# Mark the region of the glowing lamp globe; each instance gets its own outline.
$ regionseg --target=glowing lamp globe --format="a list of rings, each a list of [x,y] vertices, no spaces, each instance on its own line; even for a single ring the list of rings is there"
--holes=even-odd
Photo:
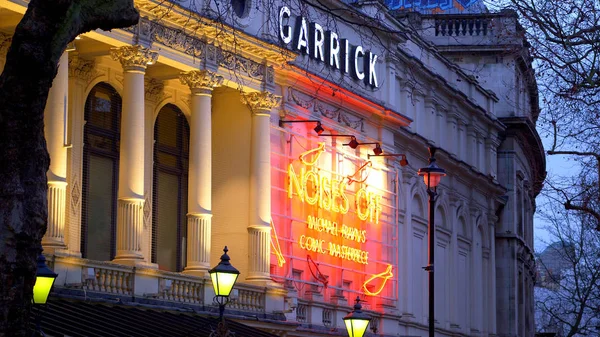
[[[360,303],[360,299],[358,296],[356,299],[356,303],[354,306],[354,310],[343,318],[349,337],[362,337],[364,336],[370,321],[370,316],[362,312],[362,307]]]
[[[446,176],[445,170],[441,168],[436,164],[436,160],[434,156],[437,148],[431,148],[429,149],[431,157],[429,159],[429,165],[426,167],[418,169],[418,175],[423,177],[425,185],[429,188],[436,188],[439,184],[442,177]]]
[[[208,271],[211,277],[214,290],[216,296],[228,297],[230,294],[236,282],[240,272],[230,264],[230,257],[227,255],[228,249],[226,245],[224,249],[224,253],[220,258],[221,260],[217,266]]]
[[[33,298],[32,300],[34,304],[46,304],[49,294],[56,278],[59,274],[54,273],[51,269],[47,267],[45,257],[41,253],[37,260],[37,264],[36,281],[33,290]]]

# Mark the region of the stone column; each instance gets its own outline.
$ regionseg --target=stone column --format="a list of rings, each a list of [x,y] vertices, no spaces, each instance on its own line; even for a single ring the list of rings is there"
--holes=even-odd
[[[458,130],[456,139],[457,145],[457,153],[458,159],[467,162],[468,149],[467,148],[466,125],[466,121],[460,117],[457,117],[457,126]]]
[[[403,225],[398,224],[398,242],[406,242],[399,249],[399,265],[398,270],[415,270],[415,264],[420,264],[422,261],[414,261],[412,249],[414,240],[412,218],[413,218],[412,199],[412,191],[415,184],[419,184],[419,178],[413,170],[408,169],[409,165],[402,169],[401,201],[399,202],[398,207],[405,210]],[[399,277],[398,280],[399,285],[398,304],[397,304],[403,319],[411,322],[415,322],[415,309],[416,295],[413,289],[415,280],[411,277]]]
[[[442,139],[445,144],[445,148],[449,151],[451,156],[455,159],[458,158],[459,150],[459,143],[457,139],[459,138],[458,121],[457,116],[451,109],[447,116],[447,121],[446,125],[448,129],[448,132],[446,132],[446,137]]]
[[[467,142],[466,151],[467,155],[465,160],[469,165],[473,167],[477,167],[477,154],[478,156],[477,149],[477,134],[476,129],[474,125],[474,121],[471,121],[467,126]]]
[[[69,251],[76,256],[81,256],[81,230],[82,198],[81,192],[82,180],[83,146],[83,136],[86,95],[85,91],[96,72],[93,62],[80,58],[76,50],[69,53],[69,82],[68,105],[69,117],[68,124],[73,126],[69,128],[70,134],[69,140],[78,140],[68,153],[68,161],[70,164],[67,169],[68,185],[66,206],[68,215],[66,218],[65,226],[67,230],[65,242]]]
[[[111,48],[111,55],[113,59],[120,61],[123,67],[123,103],[121,121],[121,127],[118,198],[117,209],[117,250],[115,260],[120,263],[133,264],[144,261],[142,248],[144,193],[144,134],[145,130],[144,101],[144,78],[146,66],[156,61],[158,54],[140,45]]]
[[[211,101],[213,88],[221,85],[224,78],[206,70],[186,72],[180,75],[181,83],[189,85],[191,92],[191,107],[189,167],[187,233],[187,255],[184,273],[200,276],[205,276],[210,268],[212,205],[211,207],[212,160]]]
[[[423,96],[423,106],[424,108],[422,112],[419,112],[423,115],[422,118],[423,129],[422,127],[421,130],[426,133],[423,134],[429,140],[434,142],[438,146],[442,146],[439,142],[439,133],[437,129],[437,111],[438,101],[433,97],[433,93],[428,91],[426,95]]]
[[[447,125],[446,118],[447,113],[442,105],[438,104],[436,107],[437,122],[436,124],[437,132],[437,136],[436,140],[441,148],[449,152],[452,150],[450,150],[451,144],[446,142],[446,136],[448,132],[446,125]]]
[[[47,230],[42,240],[42,244],[45,251],[53,252],[57,249],[65,249],[65,227],[66,205],[67,171],[67,148],[66,144],[68,80],[68,52],[64,52],[59,61],[58,71],[49,92],[44,114],[45,135],[47,146],[51,161],[47,172],[48,188],[47,194],[48,202],[48,219]]]
[[[248,232],[249,236],[248,269],[247,281],[266,285],[270,280],[270,241],[271,199],[270,126],[270,110],[281,103],[281,97],[268,92],[253,92],[242,95],[242,102],[247,104],[252,112],[251,155],[250,171],[249,222]]]
[[[496,291],[496,263],[495,242],[494,235],[498,218],[493,215],[489,221],[489,232],[492,237],[491,239],[490,252],[490,258],[489,262],[490,268],[490,288],[493,295]],[[497,307],[496,302],[496,296],[490,296],[489,315],[489,319],[490,321],[488,333],[491,335],[495,335],[497,330],[496,325],[496,311]]]

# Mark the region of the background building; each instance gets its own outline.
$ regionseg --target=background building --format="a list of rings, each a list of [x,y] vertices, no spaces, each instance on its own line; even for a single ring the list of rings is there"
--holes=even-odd
[[[49,223],[43,246],[58,276],[57,295],[75,297],[118,298],[127,304],[168,305],[203,312],[210,311],[213,296],[206,271],[217,263],[223,246],[229,245],[232,262],[241,272],[235,300],[228,307],[243,323],[284,336],[344,334],[343,317],[350,311],[353,299],[360,296],[372,317],[371,332],[387,336],[423,336],[427,328],[427,279],[424,271],[427,255],[427,194],[416,169],[427,165],[427,146],[438,146],[438,164],[447,170],[436,205],[436,327],[438,336],[533,336],[533,284],[535,272],[532,249],[534,200],[544,179],[545,165],[542,147],[534,127],[538,115],[537,92],[529,57],[514,13],[432,15],[391,11],[380,2],[328,2],[329,11],[302,2],[253,4],[249,1],[163,3],[150,0],[135,0],[143,18],[137,26],[122,30],[86,32],[63,55],[46,107],[46,138],[52,162],[48,174]],[[14,27],[26,9],[25,2],[2,0],[0,4],[0,67]],[[401,157],[372,157],[375,148]],[[319,125],[324,129],[321,136],[313,129]],[[365,146],[348,146],[353,140]]]

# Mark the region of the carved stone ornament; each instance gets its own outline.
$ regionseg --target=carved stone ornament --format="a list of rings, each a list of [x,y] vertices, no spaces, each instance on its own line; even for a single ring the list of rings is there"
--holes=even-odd
[[[265,72],[265,65],[251,60],[231,52],[220,50],[217,53],[217,59],[219,66],[223,67],[232,71],[240,74],[245,75],[253,79],[260,80],[264,80]]]
[[[146,195],[145,202],[144,200],[143,217],[144,229],[147,229],[150,221],[151,207],[150,208],[151,203],[149,195]]]
[[[77,53],[71,53],[69,59],[69,64],[68,69],[69,73],[69,77],[73,77],[82,79],[88,81],[93,77],[94,73],[94,62],[83,59],[78,56]]]
[[[302,93],[295,90],[291,87],[289,87],[288,90],[289,96],[288,94],[289,99],[299,106],[305,109],[311,109],[313,106],[314,102],[314,98],[308,96]]]
[[[79,205],[80,197],[79,181],[77,176],[76,174],[71,185],[72,186],[71,193],[71,211],[74,216],[75,214],[76,216]]]
[[[152,78],[148,79],[147,77],[145,80],[145,94],[146,98],[152,100],[156,102],[160,100],[163,96],[163,92],[164,86],[162,82]]]
[[[133,67],[134,68],[140,68],[145,69],[147,65],[155,63],[158,57],[158,53],[140,45],[134,45],[130,46],[126,46],[115,48],[111,48],[110,53],[112,58],[121,62],[122,65],[125,69]]]
[[[241,98],[242,102],[250,106],[253,111],[259,111],[270,110],[275,107],[279,106],[281,102],[281,96],[274,95],[273,93],[266,91],[261,92],[256,92],[244,93]]]
[[[222,85],[224,78],[216,73],[206,70],[195,70],[179,74],[181,83],[189,86],[191,90],[198,89],[212,90],[214,88]]]
[[[342,123],[348,127],[359,131],[364,132],[364,118],[359,118],[351,114],[347,113],[343,111],[339,108],[334,108],[332,109],[325,104],[324,104],[319,101],[315,101],[315,111],[320,113],[323,116],[332,119],[336,120],[340,123]]]

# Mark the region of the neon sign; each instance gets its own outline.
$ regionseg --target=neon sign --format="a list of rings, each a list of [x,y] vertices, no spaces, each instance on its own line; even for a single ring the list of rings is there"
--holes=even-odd
[[[288,167],[288,197],[293,199],[294,193],[304,203],[311,205],[318,205],[319,208],[337,213],[344,214],[348,213],[350,206],[349,199],[346,192],[347,188],[347,184],[344,179],[341,180],[333,179],[319,172],[314,166],[320,156],[324,150],[325,143],[320,143],[318,148],[307,151],[300,155],[300,160],[304,165],[300,170],[300,174],[297,174],[292,163]],[[382,198],[379,194],[367,191],[363,186],[355,193],[355,201],[356,213],[360,220],[368,220],[378,223],[382,208],[381,203]],[[310,162],[305,159],[309,154],[313,154],[313,158]]]
[[[393,255],[389,256],[389,250],[383,246],[392,244],[386,233],[393,224],[389,210],[389,192],[370,183],[384,182],[380,179],[381,172],[369,161],[361,161],[353,164],[347,172],[336,172],[335,166],[343,164],[333,154],[327,153],[326,143],[320,142],[311,147],[294,153],[295,160],[289,162],[287,157],[281,157],[279,169],[284,179],[277,179],[281,184],[274,190],[279,199],[274,208],[274,215],[283,219],[272,223],[271,245],[273,249],[272,263],[281,267],[291,265],[284,269],[277,268],[272,271],[281,278],[307,281],[306,276],[301,276],[302,271],[306,271],[311,281],[321,283],[326,290],[328,282],[339,287],[349,287],[345,284],[354,284],[353,290],[369,296],[393,296],[388,280],[394,280],[393,267]],[[304,270],[294,261],[305,257],[307,263]],[[283,240],[280,248],[278,234]],[[291,266],[295,268],[290,276]],[[286,223],[291,227],[281,226]],[[368,178],[374,175],[376,179]]]
[[[339,244],[305,235],[301,235],[298,242],[301,249],[311,252],[325,254],[345,260],[352,261],[362,264],[368,264],[368,252],[363,250],[344,245]],[[329,234],[335,237],[339,237],[360,243],[366,243],[366,230],[362,230],[344,225],[338,227],[338,223],[325,219],[308,216],[308,228],[317,232]]]
[[[272,220],[270,221],[271,227],[271,245],[273,253],[276,255],[279,267],[282,267],[286,262],[285,258],[283,255],[280,245],[278,236],[273,222]]]
[[[386,271],[379,274],[374,275],[370,278],[365,281],[362,287],[365,294],[369,296],[375,296],[381,293],[385,286],[388,280],[393,277],[392,268],[394,267],[390,264],[387,268]],[[383,280],[379,286],[373,291],[368,290],[367,287],[368,284],[375,280],[379,280],[379,278]]]
[[[350,197],[347,192],[348,186],[344,177],[340,181],[322,173],[316,165],[320,157],[325,150],[325,143],[319,143],[317,148],[303,152],[299,157],[302,164],[298,173],[292,162],[288,167],[288,198],[296,198],[303,203],[316,206],[320,209],[343,215],[348,213],[351,207]],[[308,234],[301,235],[298,239],[298,244],[302,250],[315,253],[322,254],[366,265],[368,261],[369,252],[344,244],[341,240],[364,244],[367,240],[367,231],[362,229],[338,223],[329,219],[309,215],[307,219],[307,229],[326,236],[317,238]],[[382,209],[382,196],[374,192],[369,191],[364,187],[359,187],[354,196],[355,215],[362,221],[368,220],[378,225]],[[364,164],[357,172],[365,168],[368,164]],[[330,236],[332,240],[326,240]]]

